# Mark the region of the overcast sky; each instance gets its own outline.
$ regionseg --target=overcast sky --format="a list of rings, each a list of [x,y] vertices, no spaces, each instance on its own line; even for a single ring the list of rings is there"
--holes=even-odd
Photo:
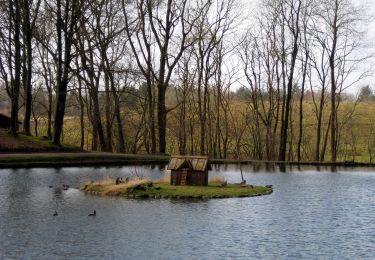
[[[375,0],[359,0],[355,1],[355,0],[353,2],[364,6],[367,13],[367,14],[372,21],[369,22],[367,29],[367,34],[364,40],[365,40],[368,45],[369,49],[364,50],[370,54],[371,53],[375,53]],[[348,91],[352,93],[356,94],[361,86],[366,85],[370,85],[375,91],[375,58],[373,58],[365,65],[364,66],[363,70],[370,68],[371,68],[371,71],[372,75],[363,80],[354,86]]]
[[[369,23],[366,29],[367,33],[365,38],[363,39],[368,47],[363,51],[370,54],[375,53],[375,0],[352,0],[355,5],[361,5],[363,6],[367,16],[372,19]],[[374,58],[362,66],[364,67],[358,70],[358,74],[362,74],[365,71],[371,69],[372,75],[362,80],[346,91],[352,94],[357,94],[360,87],[366,85],[370,85],[375,91],[375,57]],[[250,10],[248,15],[246,12],[245,19],[249,19],[249,23],[254,12],[252,10],[256,10],[256,5],[259,0],[241,0],[243,6],[242,10]],[[354,75],[353,75],[353,80],[358,78]]]

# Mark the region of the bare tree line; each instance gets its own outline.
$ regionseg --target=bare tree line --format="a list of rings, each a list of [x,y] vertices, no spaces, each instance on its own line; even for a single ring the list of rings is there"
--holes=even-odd
[[[340,132],[353,114],[354,109],[339,117],[342,94],[347,87],[364,77],[365,72],[351,81],[356,66],[370,57],[357,55],[361,47],[361,28],[366,22],[360,10],[348,0],[263,0],[258,3],[252,22],[245,26],[241,23],[249,10],[244,10],[238,0],[167,0],[163,1],[141,0],[132,1],[118,0],[85,1],[63,0],[18,0],[0,2],[0,65],[1,85],[7,92],[11,105],[11,134],[17,135],[19,113],[23,121],[22,131],[28,135],[44,133],[53,143],[60,145],[66,138],[66,114],[75,117],[79,135],[79,145],[84,149],[117,152],[161,154],[171,153],[208,155],[212,157],[248,157],[261,160],[309,160],[324,161],[329,153],[331,162],[337,160],[340,143]],[[311,96],[313,113],[316,121],[315,140],[313,156],[307,150],[305,126],[306,92]],[[239,105],[232,89],[241,85],[248,95]],[[249,27],[244,33],[237,28]]]

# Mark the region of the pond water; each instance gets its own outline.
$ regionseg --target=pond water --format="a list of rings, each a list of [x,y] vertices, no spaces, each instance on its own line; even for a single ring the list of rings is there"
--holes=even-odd
[[[264,197],[185,201],[171,200],[134,200],[122,198],[108,198],[86,195],[77,188],[87,180],[95,180],[110,177],[142,176],[158,180],[166,173],[162,167],[138,167],[99,168],[81,168],[0,170],[0,259],[223,259],[375,259],[375,169],[337,169],[336,173],[324,168],[309,168],[299,169],[292,167],[281,171],[277,168],[242,166],[244,176],[248,183],[259,185],[273,184],[275,193]],[[209,176],[224,176],[229,182],[239,182],[241,178],[238,165],[215,166]],[[63,184],[71,185],[68,191],[58,189]],[[87,217],[95,209],[97,217]],[[55,209],[60,215],[53,216]]]

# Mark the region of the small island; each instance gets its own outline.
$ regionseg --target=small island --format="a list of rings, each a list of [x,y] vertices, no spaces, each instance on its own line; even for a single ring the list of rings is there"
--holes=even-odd
[[[170,176],[165,176],[164,180],[154,181],[146,179],[135,178],[130,181],[127,177],[124,181],[118,177],[116,180],[110,179],[94,182],[90,182],[83,186],[82,190],[88,193],[107,196],[120,196],[132,198],[164,198],[187,199],[221,198],[244,197],[251,197],[271,194],[273,191],[271,186],[266,187],[262,187],[251,185],[247,185],[245,180],[237,184],[229,184],[221,177],[217,176],[208,181],[208,172],[211,168],[208,157],[202,156],[175,156],[171,157],[167,168],[170,172]]]
[[[91,182],[84,185],[81,189],[85,192],[91,194],[105,196],[115,196],[131,198],[154,198],[159,199],[163,198],[182,199],[197,199],[220,198],[249,197],[259,196],[271,194],[274,190],[270,188],[258,186],[239,184],[228,184],[217,178],[209,182],[208,186],[174,186],[164,181],[157,181],[153,182],[146,179],[136,179],[130,180],[124,183],[120,183],[116,184],[116,180],[109,179],[101,181]]]

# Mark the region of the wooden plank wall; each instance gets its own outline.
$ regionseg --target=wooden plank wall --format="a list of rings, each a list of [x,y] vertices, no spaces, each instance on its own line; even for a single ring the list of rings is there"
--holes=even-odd
[[[208,172],[195,172],[189,171],[187,177],[187,185],[207,186],[208,184]],[[173,185],[177,186],[180,185],[181,181],[181,179],[182,171],[176,171],[172,170],[171,173],[171,179],[170,184]]]

